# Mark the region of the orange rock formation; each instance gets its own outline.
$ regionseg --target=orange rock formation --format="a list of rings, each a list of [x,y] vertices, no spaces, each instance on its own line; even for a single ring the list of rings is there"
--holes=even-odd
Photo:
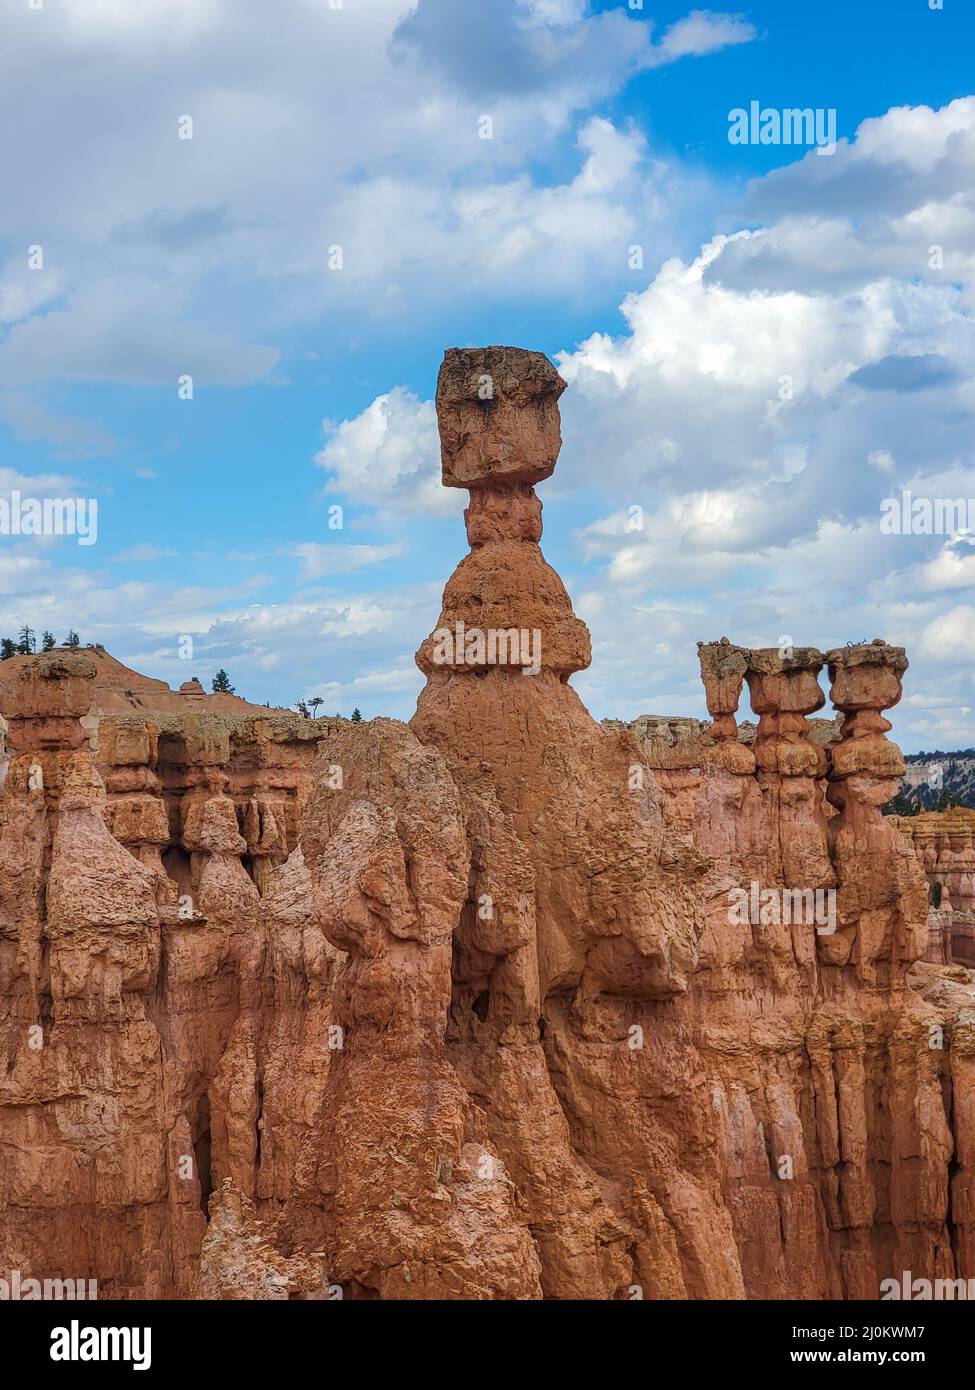
[[[672,719],[595,723],[568,681],[591,661],[588,633],[539,547],[542,506],[533,489],[556,466],[562,381],[543,355],[495,347],[447,353],[437,389],[445,484],[469,488],[468,553],[447,583],[439,622],[416,656],[427,681],[410,724],[201,712],[88,715],[97,669],[87,652],[29,659],[0,688],[13,754],[2,799],[0,851],[0,1031],[0,1269],[97,1278],[101,1297],[493,1299],[875,1298],[885,1277],[975,1278],[974,1173],[975,981],[960,967],[927,963],[927,883],[911,843],[880,813],[904,767],[882,713],[900,699],[906,654],[881,642],[836,649],[750,650],[722,640],[699,647],[711,725]],[[748,743],[735,719],[745,684],[759,725]],[[838,723],[817,722],[825,664]]]
[[[890,816],[889,821],[908,838],[931,886],[938,885],[939,892],[933,895],[928,917],[929,929],[928,950],[925,959],[934,963],[954,963],[975,967],[975,811],[961,806],[942,812],[922,812],[915,816]]]

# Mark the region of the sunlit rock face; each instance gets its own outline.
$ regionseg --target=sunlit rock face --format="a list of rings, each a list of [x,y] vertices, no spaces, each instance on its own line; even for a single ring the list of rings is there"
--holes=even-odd
[[[940,812],[921,812],[916,815],[892,816],[888,819],[909,841],[929,883],[928,946],[925,958],[929,963],[975,967],[975,810],[959,806]]]
[[[135,711],[91,709],[98,664],[83,653],[46,653],[0,683],[11,757],[0,801],[0,1042],[0,1268],[98,1279],[100,1296],[272,1299],[877,1298],[883,1278],[974,1278],[975,985],[941,932],[932,951],[926,873],[968,904],[972,839],[952,824],[937,840],[908,834],[881,811],[904,768],[883,713],[900,699],[907,655],[879,640],[823,653],[812,646],[754,650],[721,638],[698,646],[710,723],[655,716],[596,724],[569,683],[592,660],[588,633],[540,548],[543,509],[534,487],[553,474],[560,446],[558,372],[540,353],[496,347],[448,351],[436,390],[445,485],[468,488],[467,552],[446,584],[440,617],[416,656],[426,680],[413,720],[352,723],[210,706],[201,691],[154,711],[148,686]],[[836,722],[819,719],[827,678]],[[759,722],[739,721],[744,697]]]

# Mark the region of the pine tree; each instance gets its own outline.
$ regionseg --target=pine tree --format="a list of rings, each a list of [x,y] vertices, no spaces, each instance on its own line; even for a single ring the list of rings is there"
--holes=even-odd
[[[51,631],[45,630],[42,636],[41,650],[45,652],[53,649],[56,645],[56,641]]]
[[[212,691],[215,693],[235,693],[235,688],[231,685],[229,677],[225,670],[221,668],[214,677],[212,683]]]
[[[0,640],[0,660],[4,660],[17,654],[17,647],[11,638],[4,638]]]
[[[353,711],[351,717],[351,722],[362,722],[362,717],[361,712],[357,706]]]
[[[308,701],[309,707],[315,712],[312,717],[316,718],[318,717],[317,712],[323,703],[322,697],[314,697]]]
[[[70,629],[63,645],[69,648],[78,648],[80,645],[80,639],[78,634],[74,629]]]
[[[296,708],[298,712],[306,718],[310,717],[308,707],[303,699],[299,699],[296,703]]]
[[[19,639],[17,647],[18,652],[24,655],[36,653],[36,635],[32,629],[27,625],[19,632]]]

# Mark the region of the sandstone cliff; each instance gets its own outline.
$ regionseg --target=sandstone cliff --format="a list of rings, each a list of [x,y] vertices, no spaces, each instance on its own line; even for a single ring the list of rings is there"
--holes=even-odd
[[[965,966],[975,966],[975,809],[956,807],[944,812],[922,812],[915,816],[890,816],[888,821],[909,839],[931,889],[928,918],[929,928],[928,950],[925,959],[933,963],[955,963]]]
[[[899,790],[900,799],[910,807],[909,815],[918,810],[935,810],[939,805],[954,804],[969,809],[975,807],[975,749],[911,754],[905,756],[905,774]]]
[[[98,1278],[101,1297],[531,1299],[874,1298],[888,1276],[975,1277],[975,982],[955,964],[916,964],[928,949],[927,883],[913,846],[880,812],[904,771],[883,712],[899,700],[907,656],[882,641],[836,649],[750,650],[721,639],[698,650],[711,720],[596,724],[568,682],[591,661],[588,632],[542,553],[539,484],[556,466],[562,381],[541,354],[495,348],[447,352],[437,387],[445,485],[468,488],[468,552],[446,585],[440,619],[416,657],[427,681],[410,725],[199,713],[102,715],[86,730],[96,672],[87,653],[30,659],[0,693],[13,753],[2,801],[0,841],[0,1267]],[[744,740],[735,717],[745,685],[758,727]],[[825,666],[837,723],[817,722]]]

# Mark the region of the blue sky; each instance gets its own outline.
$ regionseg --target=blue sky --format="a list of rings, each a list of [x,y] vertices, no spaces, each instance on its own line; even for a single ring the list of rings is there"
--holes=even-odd
[[[879,504],[891,492],[972,498],[975,234],[975,15],[960,1],[893,0],[884,6],[760,4],[724,12],[645,0],[641,11],[600,0],[343,0],[282,0],[272,8],[220,0],[43,0],[0,0],[3,205],[0,209],[0,492],[98,498],[98,544],[0,536],[0,632],[73,626],[129,664],[173,683],[226,666],[240,694],[277,705],[321,693],[327,709],[409,717],[421,681],[411,654],[436,621],[442,584],[465,550],[459,498],[439,488],[431,396],[444,346],[501,341],[545,350],[571,383],[562,401],[565,443],[556,477],[544,486],[545,548],[594,634],[594,667],[574,682],[597,717],[704,713],[694,642],[724,634],[746,645],[833,644],[880,635],[907,646],[912,665],[894,731],[907,750],[974,744],[975,554],[966,536],[881,536]],[[764,107],[834,108],[839,147],[830,157],[791,146],[729,144],[728,112],[755,99]],[[43,247],[43,270],[27,269],[27,247]],[[327,527],[332,503],[344,507],[343,530]],[[192,374],[193,400],[179,399],[177,380]],[[636,534],[625,523],[634,504],[646,519]],[[177,138],[181,116],[193,117],[193,139]],[[183,635],[193,636],[193,661],[178,657]]]

